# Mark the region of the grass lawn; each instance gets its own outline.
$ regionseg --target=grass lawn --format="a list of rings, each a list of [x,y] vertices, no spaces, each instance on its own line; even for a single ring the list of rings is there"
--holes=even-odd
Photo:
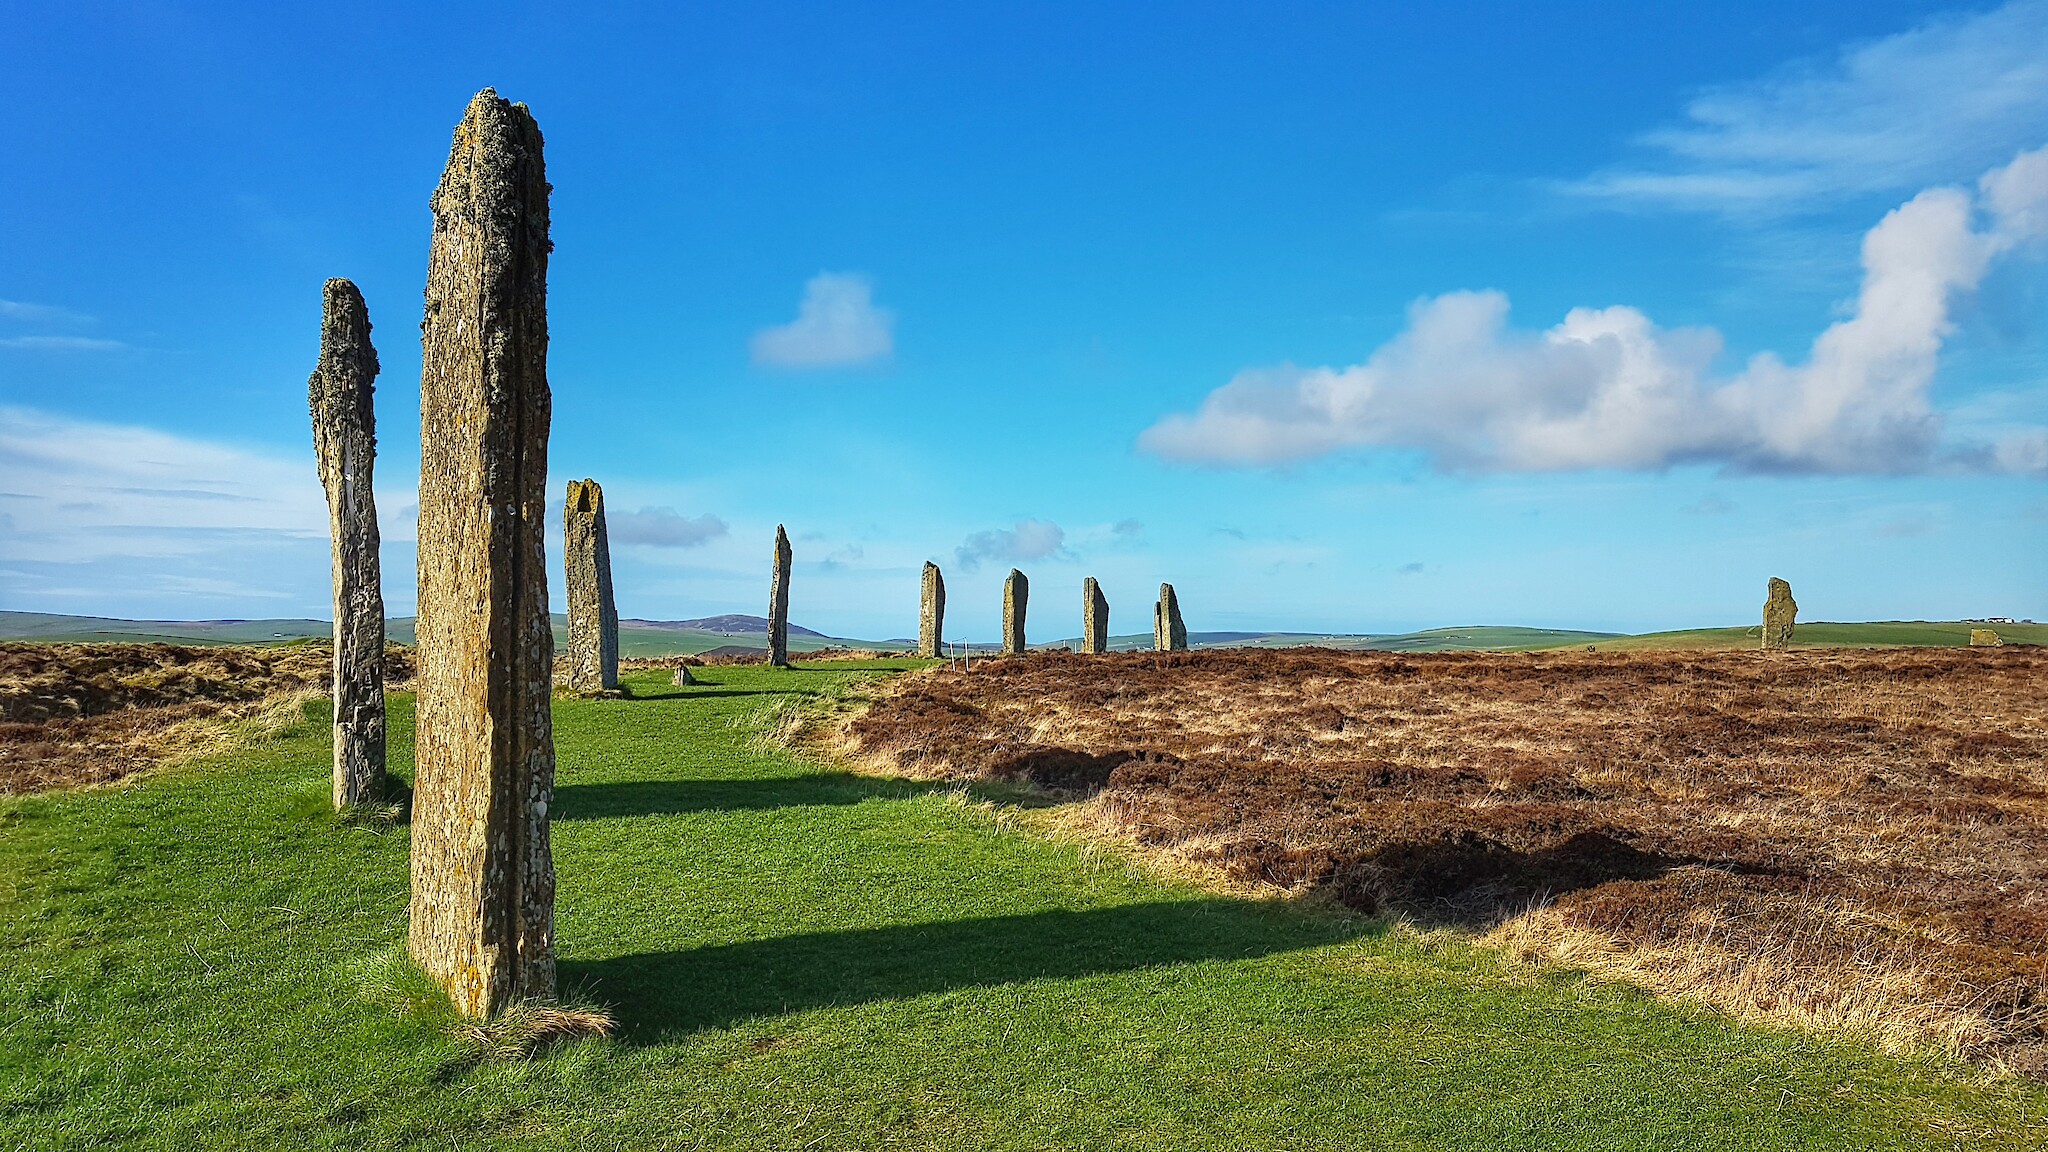
[[[522,1062],[478,1061],[433,1007],[403,1006],[407,832],[340,825],[326,815],[328,738],[322,709],[282,736],[122,788],[0,801],[0,1148],[1101,1148],[1820,1149],[2039,1148],[2048,1142],[2048,1093],[1932,1057],[1903,1061],[1848,1042],[1757,1029],[1566,974],[1533,975],[1479,952],[1306,907],[1229,899],[1137,872],[1115,854],[1034,838],[994,812],[913,782],[857,777],[802,762],[762,740],[773,709],[883,673],[837,663],[829,669],[702,668],[703,686],[671,689],[659,673],[630,678],[639,700],[557,703],[560,774],[554,830],[564,982],[580,998],[611,1006],[623,1033]],[[410,698],[393,698],[393,766],[409,773]]]

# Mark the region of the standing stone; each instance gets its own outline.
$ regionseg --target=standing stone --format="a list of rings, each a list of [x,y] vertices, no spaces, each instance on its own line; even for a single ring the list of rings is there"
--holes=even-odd
[[[769,664],[776,667],[789,667],[787,646],[789,586],[793,553],[784,527],[778,524],[774,548],[768,630]]]
[[[556,989],[553,921],[555,886],[548,825],[555,765],[550,716],[553,646],[545,571],[546,481],[551,398],[547,377],[546,273],[551,246],[542,136],[528,110],[485,89],[473,99],[455,133],[448,165],[431,201],[434,218],[422,338],[416,778],[411,847],[410,953],[466,1016],[487,1017],[522,999],[551,997]]]
[[[1020,571],[1013,568],[1004,582],[1002,652],[1007,655],[1019,655],[1026,651],[1025,629],[1028,594],[1028,581]]]
[[[945,605],[945,590],[940,567],[929,561],[924,564],[922,579],[919,643],[919,656],[933,658],[940,656],[943,640],[943,620]]]
[[[1179,610],[1175,591],[1170,583],[1162,583],[1158,601],[1155,606],[1155,651],[1183,651],[1188,649],[1187,632]]]
[[[569,481],[565,507],[565,568],[568,614],[569,671],[567,687],[571,692],[589,694],[615,692],[618,688],[618,619],[609,564],[608,538],[601,487],[593,480]]]
[[[1085,654],[1100,654],[1108,652],[1108,629],[1109,607],[1096,578],[1091,576],[1084,580],[1083,597],[1083,631],[1080,651]]]
[[[1772,577],[1768,585],[1768,597],[1763,612],[1763,627],[1762,648],[1768,650],[1788,648],[1792,640],[1797,609],[1789,583],[1781,578]]]
[[[386,773],[386,723],[382,664],[385,645],[385,617],[381,591],[380,538],[372,489],[375,452],[374,380],[379,371],[365,301],[352,281],[336,278],[325,283],[320,357],[309,382],[309,399],[317,461],[330,512],[333,595],[333,801],[338,810],[378,799]]]

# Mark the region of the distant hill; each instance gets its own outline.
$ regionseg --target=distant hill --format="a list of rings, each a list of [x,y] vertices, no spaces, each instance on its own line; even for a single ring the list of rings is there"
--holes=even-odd
[[[332,627],[328,621],[296,618],[286,619],[174,621],[124,619],[8,611],[0,611],[0,639],[83,642],[162,642],[199,645],[264,644],[331,637]],[[628,658],[694,654],[732,644],[736,636],[759,637],[753,647],[766,648],[766,618],[736,614],[681,621],[620,620],[620,652]],[[914,640],[870,641],[832,637],[791,623],[790,646],[793,653],[829,648],[914,649]],[[387,636],[396,643],[415,643],[414,618],[394,617],[387,620]],[[553,622],[557,648],[566,645],[566,616],[555,613]]]
[[[1680,630],[1639,635],[1507,626],[1468,626],[1395,634],[1339,634],[1239,631],[1192,632],[1190,647],[1291,647],[1314,645],[1342,649],[1428,652],[1537,650],[1594,645],[1603,651],[1748,648],[1760,644],[1758,626]],[[325,621],[299,618],[160,621],[0,611],[0,640],[165,642],[188,644],[263,644],[329,637],[332,625]],[[620,620],[620,655],[649,658],[696,654],[720,648],[765,649],[766,620],[759,616],[731,614],[676,621]],[[1797,625],[1795,647],[1967,646],[1972,622],[1891,621],[1859,623],[1810,622]],[[790,649],[798,653],[826,648],[897,650],[916,648],[911,639],[864,640],[836,637],[791,624]],[[2048,624],[1998,624],[1989,626],[2009,643],[2048,644]],[[1111,636],[1112,651],[1145,650],[1152,645],[1150,633]],[[413,618],[399,617],[387,621],[387,634],[398,643],[414,643]],[[1032,645],[1037,648],[1079,647],[1078,636]],[[566,618],[554,616],[557,647],[566,645]],[[977,655],[994,650],[996,645],[979,642],[972,646]]]
[[[1493,651],[1544,648],[1609,640],[1619,635],[1613,633],[1497,626],[1473,626],[1397,634],[1347,634],[1237,631],[1189,632],[1189,645],[1196,649],[1224,647],[1291,647],[1316,646],[1347,650],[1443,651]],[[1144,650],[1152,648],[1153,637],[1148,633],[1109,637],[1111,651]],[[1033,647],[1079,647],[1079,638],[1071,638]]]
[[[709,632],[724,635],[765,635],[768,629],[768,620],[764,617],[740,614],[727,614],[715,616],[677,621],[664,621],[637,619],[621,619],[621,630],[629,626],[662,630],[685,630]],[[824,634],[791,623],[788,630],[791,636],[805,636],[828,639]]]
[[[297,618],[196,620],[192,621],[138,620],[24,612],[0,611],[0,640],[44,640],[120,642],[172,642],[190,644],[259,644],[332,635],[332,625],[329,621]]]

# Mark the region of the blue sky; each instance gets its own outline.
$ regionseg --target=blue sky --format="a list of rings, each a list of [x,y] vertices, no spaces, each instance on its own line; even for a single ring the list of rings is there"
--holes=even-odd
[[[379,486],[390,611],[413,605],[419,322],[432,190],[467,98],[484,85],[531,106],[546,136],[553,193],[551,487],[588,474],[606,486],[622,615],[660,618],[763,611],[774,524],[796,541],[795,621],[844,636],[913,635],[921,562],[946,567],[950,633],[993,638],[1002,576],[1014,564],[1032,576],[1034,640],[1075,634],[1082,577],[1102,579],[1117,632],[1145,631],[1157,582],[1174,581],[1191,627],[1379,631],[1482,622],[1638,630],[1751,621],[1773,574],[1792,580],[1807,619],[2048,616],[2048,0],[1962,7],[1877,1],[1852,5],[1254,5],[720,5],[569,16],[542,6],[5,5],[0,28],[0,608],[163,617],[326,615],[326,530],[304,406],[324,277],[350,276],[368,297],[381,361]]]

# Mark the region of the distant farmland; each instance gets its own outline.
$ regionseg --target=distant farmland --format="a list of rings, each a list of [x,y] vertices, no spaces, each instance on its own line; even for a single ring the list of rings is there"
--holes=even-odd
[[[1230,631],[1190,632],[1193,648],[1272,648],[1320,647],[1344,650],[1433,652],[1545,650],[1592,645],[1601,650],[1699,650],[1756,648],[1760,643],[1758,625],[1659,632],[1639,635],[1512,626],[1462,626],[1393,634]],[[209,644],[267,644],[328,637],[331,627],[327,621],[301,618],[240,620],[158,621],[0,611],[0,640]],[[690,655],[727,647],[765,648],[765,621],[758,617],[732,615],[685,621],[620,620],[620,653],[624,657],[643,658]],[[1795,647],[1967,647],[1972,622],[1893,621],[1860,623],[1800,623]],[[906,638],[871,640],[831,636],[792,624],[789,643],[794,653],[830,649],[914,650],[916,641]],[[1992,626],[2007,643],[2048,644],[2048,624],[2000,624]],[[1148,633],[1111,636],[1113,651],[1149,650],[1153,638]],[[390,620],[387,633],[395,643],[413,643],[413,619],[401,617]],[[1079,647],[1078,636],[1038,642],[1034,648]],[[558,650],[566,643],[566,618],[557,614],[554,621]],[[975,651],[993,650],[993,643],[975,642]]]

